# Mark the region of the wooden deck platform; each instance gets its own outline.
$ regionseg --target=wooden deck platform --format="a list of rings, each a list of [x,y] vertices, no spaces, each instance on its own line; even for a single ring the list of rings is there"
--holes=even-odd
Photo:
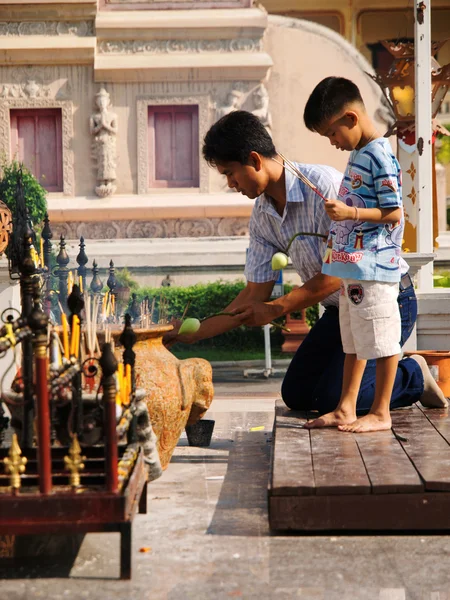
[[[448,409],[424,409],[419,403],[408,409],[392,411],[393,431],[362,434],[343,433],[334,428],[310,430],[301,428],[308,415],[288,410],[279,399],[276,406],[269,491],[269,521],[272,530],[292,530],[308,532],[331,531],[368,531],[372,530],[395,531],[438,531],[450,530],[450,418]],[[407,440],[399,439],[393,432]]]

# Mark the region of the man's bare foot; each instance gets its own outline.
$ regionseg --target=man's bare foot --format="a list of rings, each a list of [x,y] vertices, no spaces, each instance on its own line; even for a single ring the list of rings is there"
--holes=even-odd
[[[341,425],[337,428],[342,431],[358,433],[380,431],[391,429],[392,422],[390,416],[383,417],[375,414],[370,413],[357,419],[353,422],[349,424]]]
[[[409,357],[418,363],[422,372],[424,380],[424,391],[420,399],[421,404],[426,407],[433,408],[445,408],[448,406],[448,402],[444,394],[434,379],[431,373],[427,363],[424,357],[420,355],[412,355]]]
[[[353,411],[347,411],[340,409],[336,409],[335,411],[325,414],[315,420],[309,421],[303,426],[308,429],[330,427],[334,427],[351,423],[356,419],[356,413]]]

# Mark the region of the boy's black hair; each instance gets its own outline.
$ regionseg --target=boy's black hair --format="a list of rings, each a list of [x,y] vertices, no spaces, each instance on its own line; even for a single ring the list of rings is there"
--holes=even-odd
[[[345,78],[332,76],[324,79],[317,85],[311,94],[306,104],[304,111],[304,123],[309,130],[314,131],[325,121],[335,116],[343,110],[347,104],[356,102],[364,104],[359,88],[351,81]]]
[[[224,116],[211,127],[205,136],[203,147],[203,157],[210,165],[215,166],[227,162],[238,162],[242,164],[248,164],[249,156],[252,151],[256,152],[265,157],[270,158],[277,154],[274,144],[265,127],[257,117],[249,112],[240,110],[232,112]]]

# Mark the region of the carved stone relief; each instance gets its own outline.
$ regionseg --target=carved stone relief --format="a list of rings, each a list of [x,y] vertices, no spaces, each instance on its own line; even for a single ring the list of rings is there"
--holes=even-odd
[[[187,237],[228,237],[248,235],[248,228],[249,218],[234,218],[188,219],[173,219],[149,221],[129,221],[125,220],[104,222],[53,222],[52,227],[53,234],[55,239],[62,234],[68,239],[78,239],[81,235],[86,239],[145,239]]]
[[[101,54],[136,54],[140,53],[149,54],[194,53],[205,53],[210,52],[221,53],[244,52],[258,52],[262,50],[262,38],[249,38],[247,39],[189,40],[176,39],[166,40],[151,40],[147,41],[139,40],[104,40],[99,43],[97,51]]]
[[[0,100],[12,98],[16,99],[23,98],[49,98],[61,100],[69,99],[71,96],[71,87],[68,79],[62,80],[53,80],[50,76],[48,71],[45,67],[25,66],[16,66],[10,75],[13,81],[6,81],[3,78],[4,83],[0,85]]]
[[[148,107],[155,105],[198,105],[199,119],[199,157],[201,152],[201,145],[208,129],[210,125],[210,116],[209,116],[211,104],[209,95],[200,96],[146,96],[138,98],[137,105],[137,128],[138,150],[138,194],[145,194],[148,190],[150,161],[148,142]],[[209,187],[208,166],[204,160],[200,160],[199,169],[199,186],[200,192],[209,192]]]
[[[28,79],[27,81],[21,84],[5,84],[0,87],[0,99],[13,98],[47,98],[51,96],[51,91],[49,87],[42,84],[33,79]]]
[[[71,148],[73,136],[73,106],[71,101],[64,101],[51,98],[30,95],[28,96],[15,98],[7,97],[0,97],[0,156],[11,157],[11,136],[10,109],[40,109],[57,108],[61,109],[62,119],[62,153],[63,175],[63,194],[69,196],[74,196],[74,176],[73,153]],[[36,93],[36,86],[29,82],[28,93],[33,89],[32,93]]]
[[[217,98],[214,104],[216,121],[222,117],[236,110],[246,110],[251,112],[259,118],[271,135],[272,120],[269,108],[269,95],[267,89],[262,82],[255,87],[250,87],[242,82],[235,82],[227,91],[225,97],[221,94],[214,94]]]
[[[243,100],[243,95],[241,91],[236,89],[231,89],[227,95],[226,99],[224,104],[216,108],[216,121],[224,116],[241,108],[242,98]]]
[[[0,22],[0,36],[22,36],[35,35],[58,36],[70,36],[85,37],[94,35],[94,21],[27,21],[25,22]]]
[[[116,148],[116,140],[118,129],[118,119],[116,114],[110,110],[110,95],[103,87],[96,95],[96,104],[98,111],[92,114],[90,118],[90,131],[93,136],[93,155],[96,162],[97,172],[97,184],[95,191],[98,196],[103,197],[112,195],[116,191],[115,181],[117,177],[116,172],[117,161]]]
[[[269,95],[267,90],[265,86],[262,84],[254,90],[252,95],[253,99],[254,108],[252,111],[253,114],[258,117],[261,122],[266,128],[271,135],[272,121],[271,115],[269,109]]]

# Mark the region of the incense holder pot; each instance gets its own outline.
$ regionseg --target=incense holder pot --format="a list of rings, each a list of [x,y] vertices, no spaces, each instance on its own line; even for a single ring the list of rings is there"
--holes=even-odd
[[[186,425],[193,425],[205,414],[213,399],[212,369],[210,363],[204,359],[194,358],[179,361],[163,344],[163,335],[173,329],[172,325],[154,325],[147,329],[134,329],[137,339],[133,349],[136,354],[136,384],[147,391],[146,400],[151,422],[158,441],[158,448],[162,469],[167,468],[173,452]],[[121,332],[111,332],[117,344]],[[122,349],[116,346],[116,352],[120,355]]]

